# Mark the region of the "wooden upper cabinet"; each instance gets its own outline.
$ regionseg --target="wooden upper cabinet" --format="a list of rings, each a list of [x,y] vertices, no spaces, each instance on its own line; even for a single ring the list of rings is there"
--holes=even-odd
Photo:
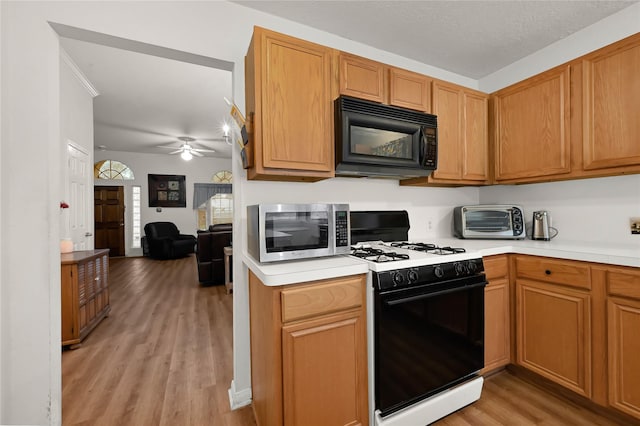
[[[431,111],[430,90],[431,78],[421,74],[393,67],[371,60],[344,52],[338,52],[338,64],[339,94],[405,108],[426,112]]]
[[[437,115],[438,125],[438,161],[437,168],[428,178],[416,178],[402,181],[402,185],[479,185],[488,183],[488,95],[483,93],[441,81],[434,81],[432,90],[433,114]]]
[[[571,169],[570,152],[570,89],[569,80],[570,72],[569,65],[564,65],[553,69],[497,92],[494,97],[495,129],[495,181],[531,182],[543,180],[550,180],[551,176],[569,173]]]
[[[332,49],[261,28],[255,27],[253,37],[247,54],[245,75],[247,116],[251,122],[249,130],[253,164],[248,171],[248,179],[279,180],[318,180],[334,176],[333,110],[331,89],[332,65]]]
[[[640,45],[636,39],[631,43],[615,44],[598,52],[593,56],[589,56],[582,62],[583,70],[583,152],[584,169],[589,170],[634,165],[640,165]]]
[[[339,82],[340,94],[381,103],[386,103],[385,65],[368,59],[353,55],[344,52],[340,52],[338,61],[339,65]]]
[[[434,179],[450,179],[454,180],[461,179],[462,169],[462,159],[463,153],[462,149],[463,119],[462,103],[463,99],[462,93],[459,87],[441,82],[434,82],[433,93],[433,112],[438,118],[438,157],[437,168],[432,174]]]
[[[431,112],[431,92],[430,88],[432,79],[424,75],[392,67],[389,70],[389,104],[395,106],[402,107],[427,112]]]

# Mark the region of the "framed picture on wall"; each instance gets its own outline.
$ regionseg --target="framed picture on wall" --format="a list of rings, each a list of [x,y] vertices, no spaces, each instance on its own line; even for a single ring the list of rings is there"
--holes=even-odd
[[[148,174],[149,207],[186,207],[186,184],[184,175],[170,175]]]

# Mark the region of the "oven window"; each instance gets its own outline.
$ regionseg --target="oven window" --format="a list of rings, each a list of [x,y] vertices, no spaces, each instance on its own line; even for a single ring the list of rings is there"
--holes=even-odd
[[[424,295],[425,290],[417,288],[391,295],[376,295],[375,316],[375,387],[376,408],[386,415],[433,395],[468,378],[482,368],[484,363],[484,287],[440,291],[430,295]]]
[[[404,133],[352,125],[350,127],[350,147],[351,153],[356,154],[367,155],[390,158],[409,159],[413,159],[413,135]]]
[[[486,232],[507,231],[511,229],[511,215],[509,211],[487,210],[480,210],[476,211],[468,210],[464,212],[465,216],[466,224],[467,229],[473,231]]]
[[[267,253],[314,249],[324,249],[328,248],[329,232],[328,233],[329,221],[329,214],[325,211],[313,211],[311,212],[276,212],[266,213],[265,222],[266,244],[266,249]]]

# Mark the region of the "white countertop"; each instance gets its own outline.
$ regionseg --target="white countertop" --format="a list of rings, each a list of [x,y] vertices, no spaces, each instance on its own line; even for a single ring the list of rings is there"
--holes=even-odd
[[[347,255],[342,255],[304,260],[287,261],[266,263],[257,262],[253,257],[246,253],[243,253],[243,261],[254,274],[267,286],[275,286],[319,280],[351,275],[368,273],[369,267],[367,262]]]
[[[442,246],[462,247],[470,251],[477,251],[483,256],[502,254],[524,254],[623,266],[640,267],[640,245],[619,245],[561,241],[503,240],[482,240],[447,238],[438,238],[437,243]],[[248,267],[265,285],[272,286],[291,284],[365,273],[369,271],[368,262],[346,255],[306,260],[265,263],[256,262],[248,253],[243,253],[243,261]]]
[[[551,257],[556,258],[600,263],[623,266],[640,267],[640,245],[602,244],[584,242],[564,241],[500,240],[481,240],[448,238],[449,239],[438,239],[438,245],[449,245],[477,251],[483,256],[512,253]]]

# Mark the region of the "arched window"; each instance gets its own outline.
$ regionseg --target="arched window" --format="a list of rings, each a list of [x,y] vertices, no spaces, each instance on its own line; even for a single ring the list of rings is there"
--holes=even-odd
[[[132,170],[127,165],[115,160],[102,160],[94,164],[94,177],[98,179],[115,180],[134,180],[135,178]]]
[[[211,180],[212,182],[219,183],[232,183],[232,172],[230,171],[224,170],[218,172],[214,174]]]

